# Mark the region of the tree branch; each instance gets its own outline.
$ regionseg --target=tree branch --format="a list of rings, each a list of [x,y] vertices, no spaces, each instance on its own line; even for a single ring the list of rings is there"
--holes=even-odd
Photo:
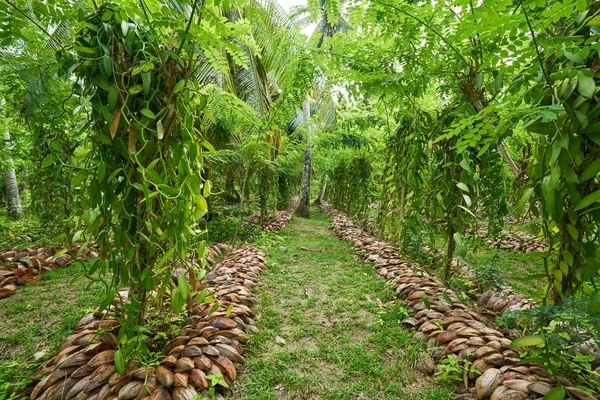
[[[45,34],[63,50],[65,50],[62,44],[55,38],[35,20],[26,14],[21,10],[12,2],[8,0],[5,0],[7,4],[13,8],[31,22],[39,29]]]
[[[469,63],[466,59],[447,39],[436,30],[428,24],[419,18],[397,6],[385,3],[377,0],[373,0],[373,2],[395,9],[417,21],[432,31],[436,35],[454,51],[465,64],[469,65]]]
[[[539,63],[547,83],[549,88],[553,87],[552,86],[549,76],[544,66],[543,62],[538,46],[535,33],[534,32],[527,14],[526,9],[526,8],[522,6],[522,4],[521,0],[519,0],[519,5],[521,5],[521,7],[525,16],[527,24],[531,33],[536,52]]]
[[[195,0],[192,9],[189,20],[184,33],[184,36],[180,45],[178,49],[177,54],[180,54],[182,50],[190,29],[194,16],[194,14],[198,4],[198,0]],[[203,1],[202,5],[203,3],[204,5],[204,0]]]

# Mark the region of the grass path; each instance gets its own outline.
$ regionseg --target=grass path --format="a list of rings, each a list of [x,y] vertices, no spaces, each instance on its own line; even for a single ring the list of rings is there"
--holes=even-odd
[[[85,278],[70,284],[71,279],[85,270],[81,264],[74,263],[67,267],[43,273],[42,280],[18,287],[14,295],[0,300],[0,399],[12,390],[14,384],[21,390],[30,382],[32,373],[40,362],[33,362],[32,356],[37,352],[46,350],[44,361],[55,354],[61,341],[71,333],[72,329],[84,314],[93,310],[103,292],[100,283],[92,282]]]
[[[329,227],[329,220],[313,208],[310,220],[296,218],[282,231],[261,236],[255,243],[267,252],[268,269],[262,276],[256,289],[260,302],[255,308],[260,332],[254,335],[247,349],[248,363],[241,372],[234,399],[411,399],[444,400],[452,398],[451,390],[442,387],[414,369],[423,348],[410,343],[411,333],[400,326],[400,322],[406,315],[406,310],[396,302],[394,292],[385,286],[383,279],[376,278],[373,268],[359,261],[348,244],[337,239]],[[277,335],[285,340],[285,344],[276,344]]]

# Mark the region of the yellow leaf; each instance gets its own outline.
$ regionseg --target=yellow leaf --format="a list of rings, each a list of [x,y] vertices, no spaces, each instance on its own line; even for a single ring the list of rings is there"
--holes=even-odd
[[[138,130],[137,126],[133,125],[132,124],[129,128],[129,135],[128,148],[130,153],[134,154],[136,151],[136,145],[138,138]]]
[[[162,122],[162,120],[159,120],[157,123],[157,129],[158,139],[161,140],[163,139],[164,135],[164,130]]]
[[[600,27],[600,16],[596,16],[594,17],[588,21],[587,26],[593,26]]]
[[[115,109],[115,110],[112,117],[109,128],[110,131],[111,139],[114,139],[115,136],[117,131],[120,120],[121,114],[121,110],[119,109]]]

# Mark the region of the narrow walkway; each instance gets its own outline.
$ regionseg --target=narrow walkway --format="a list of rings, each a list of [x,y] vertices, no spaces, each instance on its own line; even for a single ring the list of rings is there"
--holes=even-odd
[[[240,373],[240,380],[235,389],[234,399],[410,399],[445,400],[453,398],[451,391],[443,388],[415,369],[421,347],[410,344],[411,333],[401,327],[400,322],[406,315],[406,310],[395,301],[395,293],[384,286],[384,280],[376,278],[372,267],[359,261],[348,244],[337,239],[329,228],[330,220],[315,209],[311,209],[312,218],[308,220],[296,218],[281,232],[264,236],[255,243],[266,251],[268,270],[261,277],[257,290],[260,303],[255,307],[260,333],[253,335],[247,353],[248,364]]]

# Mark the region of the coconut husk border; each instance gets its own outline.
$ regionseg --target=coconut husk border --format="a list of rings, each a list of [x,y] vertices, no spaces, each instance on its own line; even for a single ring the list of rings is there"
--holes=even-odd
[[[118,322],[107,312],[89,314],[83,317],[72,334],[62,341],[58,354],[44,363],[38,370],[35,377],[40,380],[31,393],[30,399],[90,399],[95,400],[112,399],[193,399],[197,395],[208,397],[209,380],[207,376],[220,374],[230,388],[237,377],[237,366],[245,361],[243,354],[243,345],[248,339],[248,333],[255,330],[254,314],[249,307],[256,302],[252,296],[252,288],[257,282],[259,273],[265,268],[264,253],[252,246],[240,245],[217,264],[201,283],[198,289],[205,288],[216,298],[212,301],[196,307],[185,322],[179,334],[164,349],[165,357],[158,365],[146,367],[131,364],[127,366],[124,375],[116,372],[114,358],[117,347]],[[216,398],[221,398],[228,393],[229,388],[218,385]]]
[[[79,252],[81,248],[79,245],[73,246],[67,251],[63,248],[59,246],[49,246],[43,247],[32,245],[31,247],[23,248],[16,247],[0,253],[0,262],[6,265],[0,265],[0,299],[11,296],[17,290],[18,286],[41,280],[44,272],[68,266]],[[97,250],[93,245],[91,248],[84,248],[78,256],[81,259],[86,259],[98,257]]]
[[[252,214],[249,218],[249,224],[256,225],[260,226],[263,231],[267,232],[280,230],[287,225],[292,218],[298,203],[298,198],[293,198],[290,203],[290,207],[285,210],[278,210],[272,218],[265,222],[261,226],[260,221],[261,213],[258,211]]]
[[[521,360],[517,349],[511,347],[512,340],[506,336],[491,322],[477,311],[469,307],[460,300],[456,293],[416,264],[399,258],[397,249],[389,244],[377,240],[352,222],[348,216],[332,208],[329,203],[325,203],[320,207],[324,213],[331,214],[333,231],[341,239],[352,243],[357,253],[374,266],[377,274],[389,281],[399,297],[415,315],[402,321],[407,325],[416,329],[415,339],[424,340],[433,353],[435,360],[439,362],[445,357],[452,354],[472,362],[479,373],[467,373],[464,378],[468,391],[460,398],[484,400],[542,399],[553,388],[561,385],[577,400],[592,400],[600,396],[595,397],[578,388],[565,378],[560,377],[558,382],[543,366],[534,364],[521,364]]]

